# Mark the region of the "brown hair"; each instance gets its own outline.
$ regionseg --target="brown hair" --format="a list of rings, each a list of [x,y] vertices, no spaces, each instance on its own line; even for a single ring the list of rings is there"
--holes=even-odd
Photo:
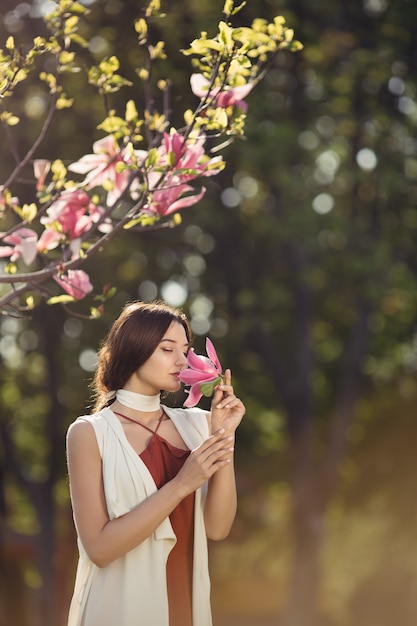
[[[137,301],[126,305],[119,316],[112,325],[108,334],[104,340],[98,355],[98,365],[91,385],[95,398],[94,413],[113,401],[115,398],[108,398],[108,393],[122,388],[134,372],[144,364],[154,352],[173,320],[183,325],[188,342],[191,342],[191,332],[188,320],[181,310],[159,301],[151,303]]]

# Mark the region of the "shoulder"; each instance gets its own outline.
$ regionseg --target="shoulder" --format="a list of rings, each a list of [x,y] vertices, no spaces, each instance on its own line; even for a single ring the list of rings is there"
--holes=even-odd
[[[101,411],[95,414],[79,416],[69,427],[67,431],[67,443],[77,445],[83,442],[93,441],[97,438],[95,433],[97,426],[105,420],[105,414]]]

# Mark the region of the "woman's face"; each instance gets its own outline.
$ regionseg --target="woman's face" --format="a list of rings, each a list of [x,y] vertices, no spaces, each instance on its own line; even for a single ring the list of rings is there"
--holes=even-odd
[[[173,392],[178,390],[181,385],[179,378],[179,373],[188,366],[186,357],[189,346],[185,330],[181,323],[173,321],[155,350],[151,356],[133,375],[129,380],[125,388],[132,391],[146,395],[154,395],[163,390]]]

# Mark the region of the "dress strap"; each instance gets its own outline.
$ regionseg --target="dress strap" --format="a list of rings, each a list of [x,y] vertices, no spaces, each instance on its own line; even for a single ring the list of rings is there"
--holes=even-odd
[[[164,412],[162,412],[162,413],[158,420],[155,430],[153,430],[147,426],[140,422],[123,414],[113,411],[115,414],[137,425],[142,427],[150,432],[154,434],[156,434],[158,430],[162,420],[164,416]]]

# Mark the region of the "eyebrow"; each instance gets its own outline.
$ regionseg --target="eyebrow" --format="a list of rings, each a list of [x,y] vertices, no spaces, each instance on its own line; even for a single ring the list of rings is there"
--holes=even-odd
[[[164,342],[169,342],[175,344],[179,343],[175,340],[167,338],[163,338],[161,341],[161,343]],[[184,345],[184,347],[189,347],[189,343],[187,341]]]

